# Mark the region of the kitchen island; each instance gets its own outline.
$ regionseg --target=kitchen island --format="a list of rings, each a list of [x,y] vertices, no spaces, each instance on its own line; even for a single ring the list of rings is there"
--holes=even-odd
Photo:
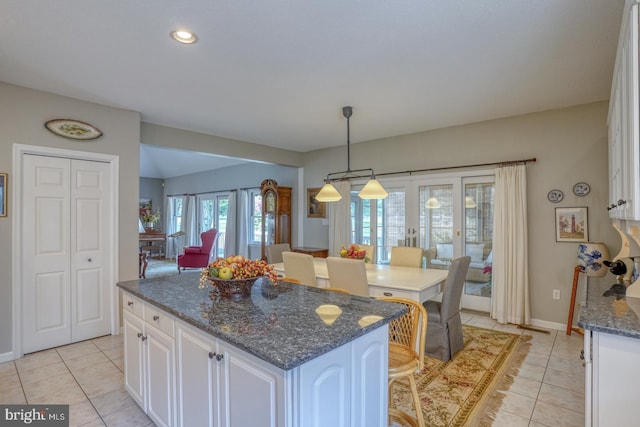
[[[640,350],[640,298],[626,297],[623,285],[616,285],[616,279],[611,273],[602,278],[588,278],[586,303],[580,310],[578,325],[585,329],[584,342],[585,386],[585,426],[618,426],[637,425],[640,415]]]
[[[383,426],[387,424],[387,375],[388,323],[405,312],[404,306],[288,283],[271,284],[268,280],[258,279],[248,298],[237,301],[210,296],[210,289],[198,289],[199,272],[191,272],[177,276],[117,283],[123,292],[125,359],[125,388],[157,425],[305,426],[312,425]],[[333,314],[324,313],[337,307],[340,312]]]

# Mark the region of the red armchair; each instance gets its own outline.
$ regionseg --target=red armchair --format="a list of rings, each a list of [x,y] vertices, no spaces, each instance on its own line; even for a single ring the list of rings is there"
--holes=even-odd
[[[180,272],[180,267],[183,271],[186,267],[197,268],[202,268],[207,267],[210,261],[215,243],[218,237],[218,231],[215,228],[201,233],[202,246],[189,246],[184,248],[184,253],[178,256],[177,262],[179,274]]]

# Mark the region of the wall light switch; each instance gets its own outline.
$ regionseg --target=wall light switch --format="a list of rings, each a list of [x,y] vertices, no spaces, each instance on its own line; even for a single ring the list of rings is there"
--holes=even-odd
[[[556,289],[554,289],[553,292],[553,299],[558,300],[560,299],[560,290]]]

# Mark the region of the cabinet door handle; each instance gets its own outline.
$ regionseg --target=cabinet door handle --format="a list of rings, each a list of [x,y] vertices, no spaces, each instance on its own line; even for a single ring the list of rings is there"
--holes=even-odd
[[[621,206],[627,203],[627,201],[622,199],[619,199],[618,202],[618,206]]]
[[[210,359],[213,359],[216,355],[216,353],[214,352],[209,352],[209,354],[208,355]]]
[[[159,320],[159,316],[158,315],[154,315],[153,318],[154,321],[158,321]]]
[[[127,305],[130,306],[132,306],[134,304],[133,301],[128,301]]]
[[[224,355],[222,354],[217,354],[216,357],[217,361],[221,361],[223,359]]]
[[[584,354],[584,350],[583,348],[580,352],[580,358],[581,360],[585,360]]]
[[[137,335],[138,338],[141,338],[143,335],[140,331]]]
[[[88,262],[92,262],[92,259],[90,258],[88,258]]]
[[[143,341],[147,340],[147,336],[142,336],[141,339]]]
[[[393,296],[394,295],[390,292],[384,292],[383,295],[389,297]]]

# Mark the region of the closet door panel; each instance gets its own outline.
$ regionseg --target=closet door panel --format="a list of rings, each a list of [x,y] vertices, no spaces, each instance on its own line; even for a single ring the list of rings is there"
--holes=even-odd
[[[27,353],[71,342],[71,334],[69,313],[70,309],[70,251],[69,228],[69,204],[70,196],[69,181],[70,159],[26,155],[24,159],[23,180],[24,201],[23,212],[22,248],[23,270],[23,303],[22,307],[23,325],[23,351]]]

